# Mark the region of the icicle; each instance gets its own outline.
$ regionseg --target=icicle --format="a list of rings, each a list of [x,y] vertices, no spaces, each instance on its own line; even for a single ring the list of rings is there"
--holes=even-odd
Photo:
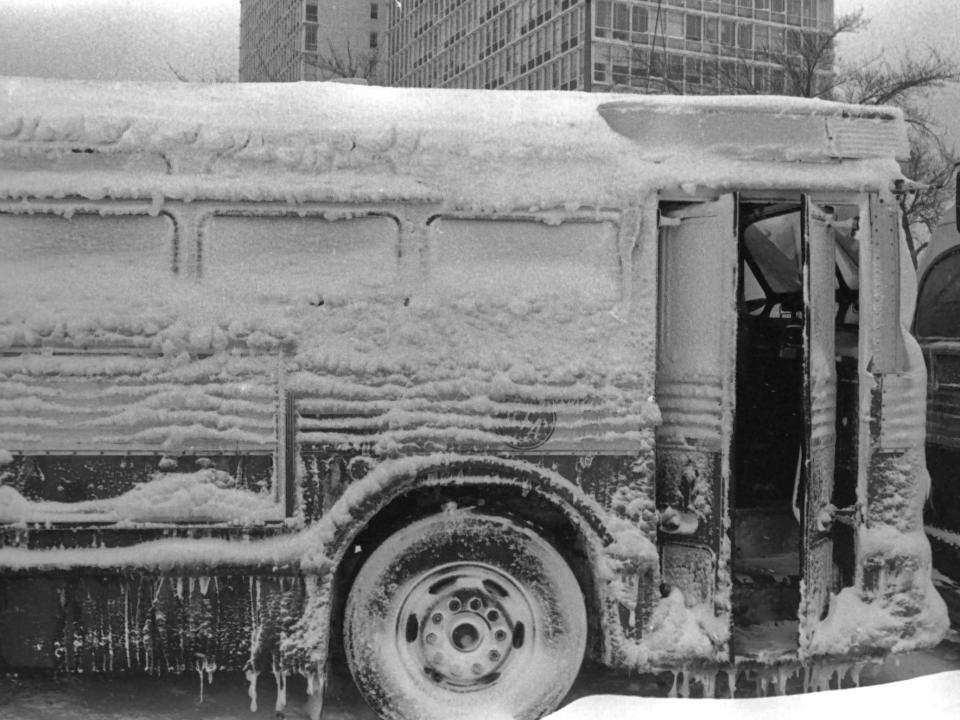
[[[202,704],[204,700],[204,672],[205,656],[201,653],[196,653],[195,668],[200,681],[200,693],[199,702]]]
[[[208,591],[210,580],[210,576],[201,576],[199,579],[199,586],[201,595],[206,596]]]
[[[181,601],[183,600],[183,577],[178,577],[176,581],[175,592],[176,597]]]
[[[716,694],[716,686],[718,670],[708,668],[697,674],[695,680],[699,681],[703,689],[703,698],[708,699],[713,699]]]
[[[248,660],[244,668],[245,677],[248,682],[248,695],[250,699],[250,712],[257,712],[258,708],[257,699],[257,682],[259,673],[254,666],[252,660]]]
[[[866,663],[860,663],[855,663],[851,666],[850,673],[850,677],[851,681],[855,687],[860,688],[860,675]]]
[[[779,696],[783,696],[787,694],[787,686],[788,680],[792,673],[788,672],[788,668],[784,665],[779,665],[776,668],[775,693]]]
[[[676,698],[677,696],[678,672],[671,671],[673,679],[671,688],[667,696],[669,698]]]
[[[680,697],[686,699],[690,697],[690,691],[689,672],[688,668],[684,667],[682,673],[682,683],[679,692]]]
[[[278,714],[282,712],[286,704],[286,681],[287,673],[278,665],[276,656],[274,655],[272,661],[272,671],[276,681],[277,687],[277,696],[275,709]]]
[[[207,684],[213,684],[213,674],[218,668],[215,660],[208,658],[204,653],[195,653],[194,669],[198,674],[200,681],[200,703],[203,702],[205,679]]]
[[[828,690],[830,686],[830,681],[836,671],[835,667],[822,662],[815,662],[808,665],[806,669],[804,687],[806,692],[820,692],[824,690]]]
[[[842,689],[843,680],[845,679],[850,670],[852,666],[849,664],[842,664],[837,667],[837,685],[836,689]]]
[[[114,670],[114,649],[113,642],[112,627],[108,623],[107,637],[107,641],[108,655],[107,653],[108,662],[106,670],[113,674]]]
[[[249,582],[250,632],[249,649],[249,658],[244,667],[245,676],[248,682],[248,695],[251,701],[250,708],[251,712],[257,712],[257,681],[259,673],[256,667],[256,653],[260,643],[263,627],[260,617],[259,607],[261,598],[261,590],[260,579],[250,577]]]
[[[306,706],[307,713],[310,720],[320,720],[322,713],[323,707],[325,676],[321,676],[320,671],[311,673],[307,672],[308,690],[308,696]]]

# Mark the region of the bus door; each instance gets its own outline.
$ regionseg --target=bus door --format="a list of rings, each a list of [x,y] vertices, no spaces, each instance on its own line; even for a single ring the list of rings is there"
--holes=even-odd
[[[836,453],[837,383],[835,333],[836,313],[836,256],[834,232],[830,226],[832,216],[805,196],[802,201],[801,246],[803,299],[804,306],[802,400],[803,432],[803,470],[795,496],[801,519],[801,566],[802,592],[800,610],[800,651],[802,655],[813,630],[827,612],[830,592],[833,588],[833,545],[829,507],[833,493]]]
[[[716,200],[692,203],[660,202],[658,336],[656,394],[663,418],[657,434],[657,505],[660,516],[659,534],[663,581],[671,588],[681,589],[687,606],[706,605],[721,613],[728,601],[722,588],[727,584],[730,546],[725,540],[733,426],[736,325],[737,250],[736,197],[727,194]]]

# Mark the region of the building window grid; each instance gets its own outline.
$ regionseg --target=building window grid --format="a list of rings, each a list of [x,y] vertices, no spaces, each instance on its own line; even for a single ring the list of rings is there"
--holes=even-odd
[[[446,76],[445,84],[462,86],[463,80],[488,74],[486,83],[498,87],[522,86],[526,78],[534,77],[533,85],[543,85],[543,76],[566,78],[569,73],[552,69],[554,61],[561,68],[560,58],[569,54],[570,47],[546,59],[546,48],[556,48],[556,39],[566,31],[561,24],[573,16],[572,4],[553,18],[561,23],[550,25],[550,41],[538,32],[533,35],[533,43],[523,43],[549,3],[524,2],[505,9],[491,2],[477,8],[478,15],[469,17],[459,2],[441,5],[451,17],[451,24],[443,26],[442,43],[447,43],[450,50],[444,70],[431,73],[438,79]],[[667,4],[678,8],[670,25],[673,40],[684,41],[669,47],[685,58],[682,75],[685,86],[717,84],[707,68],[719,53],[751,62],[762,76],[774,75],[775,67],[763,62],[758,52],[765,47],[775,48],[789,26],[797,25],[804,31],[816,30],[832,20],[824,15],[831,9],[828,0],[753,0],[747,3],[712,2],[708,0],[681,0]],[[642,42],[640,35],[646,35],[649,43],[657,2],[610,2],[611,30],[616,12],[618,41],[627,25],[630,34],[622,42]],[[495,17],[492,36],[500,39],[495,43],[478,41],[480,26],[468,34],[464,26],[473,19],[480,23],[486,23]],[[722,11],[734,8],[736,18],[749,17],[751,22],[732,27],[724,36],[721,29]],[[393,74],[399,83],[410,82],[410,70]],[[410,44],[396,53],[405,57],[404,65],[409,66]],[[440,57],[439,51],[434,58],[421,58],[421,66]],[[615,11],[617,4],[627,9],[628,20],[624,22],[624,10]],[[422,83],[426,76],[424,72],[415,72]],[[484,57],[477,59],[478,48],[485,50]],[[398,24],[407,30],[416,23]],[[605,0],[599,0],[594,5],[598,9]],[[703,82],[693,83],[698,75]],[[661,26],[667,24],[661,16]]]
[[[469,34],[461,29],[462,36],[431,58],[424,57],[423,51],[414,44],[395,43],[393,54],[406,59],[400,63],[409,67],[403,72],[392,72],[391,77],[397,85],[419,85],[431,82],[441,86],[460,86],[465,77],[483,77],[491,63],[498,70],[479,86],[508,87],[529,82],[542,85],[546,76],[543,67],[562,56],[579,49],[583,24],[580,20],[581,9],[571,3],[557,14],[555,6],[563,6],[561,2],[552,3],[541,0],[539,4],[530,1],[507,9],[507,3],[491,4],[484,15],[486,5],[479,7],[480,14],[476,21],[485,23],[491,18],[498,18],[491,37],[496,39],[496,43],[485,39],[489,25],[475,26]],[[425,6],[419,4],[409,15],[392,25],[392,37],[403,37],[403,27],[417,26],[419,19],[417,11]],[[449,31],[451,20],[456,23],[456,13],[439,14],[431,28],[434,38]],[[548,31],[554,35],[566,32],[561,25],[566,19],[567,47],[558,53],[548,40]],[[429,62],[432,68],[428,74],[419,70]],[[408,62],[411,54],[419,55],[419,62]],[[450,71],[451,57],[457,58],[452,63],[454,70]]]
[[[750,10],[757,18],[748,22],[738,22],[736,18],[747,14],[738,11],[725,31],[722,24],[724,20],[731,21],[721,11],[733,9],[733,4],[687,0],[683,20],[664,18],[662,8],[659,24],[650,16],[648,25],[651,31],[655,30],[662,56],[668,58],[664,64],[675,88],[682,78],[684,91],[695,87],[702,91],[716,92],[718,88],[717,57],[721,54],[748,62],[742,69],[746,71],[750,82],[761,88],[783,89],[783,73],[776,64],[762,57],[765,50],[777,51],[792,40],[795,47],[801,32],[815,32],[830,25],[832,7],[829,0],[805,0],[792,6],[802,14],[802,23],[791,23],[786,16],[779,22],[769,21],[770,8],[778,9],[777,0],[755,0],[749,3],[737,2],[740,10]],[[597,3],[598,20],[595,35],[611,41],[621,40],[623,36],[612,31],[624,29],[622,23],[616,27],[616,2],[610,2],[610,28],[603,27],[605,8]],[[612,65],[601,60],[595,63],[594,81],[603,85],[610,85],[623,78],[624,72],[614,73]],[[632,14],[639,8],[648,11],[657,3],[637,3],[632,4]],[[682,24],[685,44],[671,42],[679,35]],[[669,4],[680,7],[683,1]],[[631,83],[636,81],[631,68]],[[651,68],[647,62],[643,70]]]

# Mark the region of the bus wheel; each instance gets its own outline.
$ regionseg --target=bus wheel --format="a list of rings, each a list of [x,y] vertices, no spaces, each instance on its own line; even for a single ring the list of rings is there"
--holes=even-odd
[[[586,646],[586,613],[582,592],[570,568],[556,550],[535,532],[510,520],[459,509],[434,515],[409,525],[383,542],[363,564],[347,598],[344,625],[344,648],[353,677],[369,705],[383,717],[393,720],[439,720],[504,717],[533,720],[555,708],[574,683]]]

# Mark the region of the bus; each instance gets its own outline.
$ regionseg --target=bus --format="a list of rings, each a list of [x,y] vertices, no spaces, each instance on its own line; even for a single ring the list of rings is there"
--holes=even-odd
[[[339,84],[137,84],[6,78],[0,116],[0,672],[245,672],[255,706],[257,686],[273,675],[282,709],[287,677],[304,676],[319,717],[327,674],[346,666],[364,699],[385,718],[540,717],[563,701],[584,660],[643,671],[849,661],[934,645],[947,630],[946,606],[933,587],[922,510],[929,482],[924,456],[925,366],[909,327],[896,196],[909,186],[895,160],[907,150],[900,111],[777,97],[684,97],[372,88]]]
[[[918,262],[918,289],[913,329],[924,355],[928,371],[927,438],[927,461],[931,478],[931,490],[926,509],[927,534],[932,544],[936,567],[953,583],[960,581],[960,504],[956,494],[958,461],[960,457],[960,377],[960,329],[955,314],[958,306],[957,279],[960,239],[955,205],[946,211]],[[950,607],[951,615],[960,612],[960,608]]]

